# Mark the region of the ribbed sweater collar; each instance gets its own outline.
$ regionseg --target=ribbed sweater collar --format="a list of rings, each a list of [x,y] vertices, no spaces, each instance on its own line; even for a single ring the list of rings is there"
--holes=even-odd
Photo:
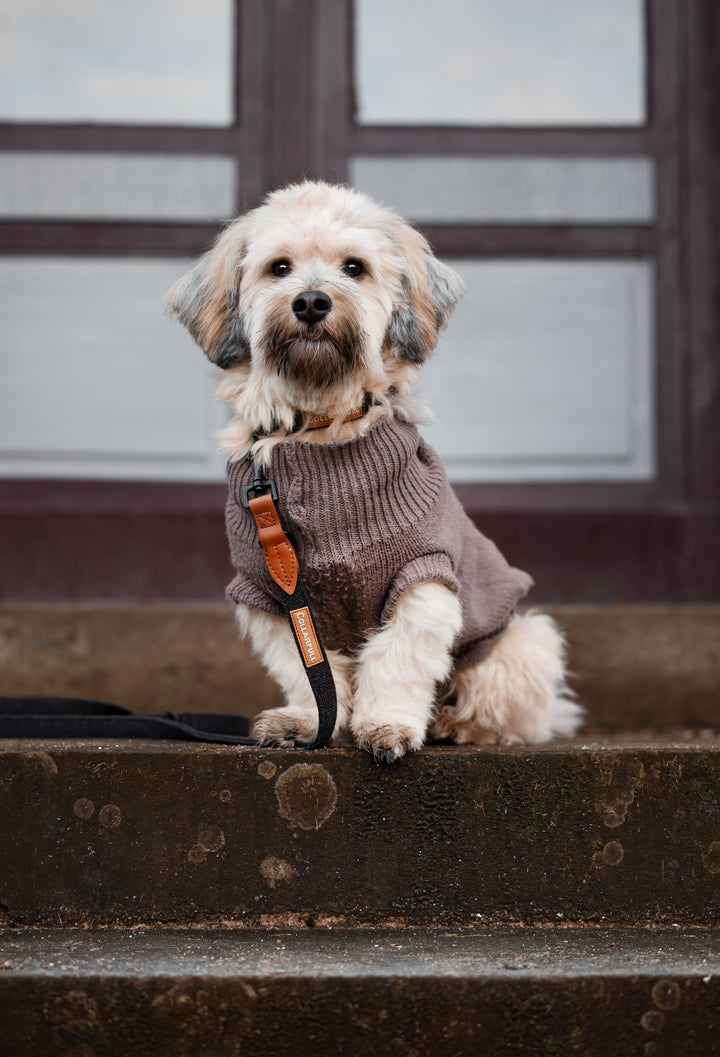
[[[292,527],[324,539],[330,550],[339,552],[366,548],[369,540],[382,540],[391,528],[409,530],[446,494],[446,479],[437,458],[424,458],[425,448],[415,426],[389,419],[381,419],[366,434],[344,443],[322,443],[290,440],[274,448],[269,473],[277,481],[281,506]]]

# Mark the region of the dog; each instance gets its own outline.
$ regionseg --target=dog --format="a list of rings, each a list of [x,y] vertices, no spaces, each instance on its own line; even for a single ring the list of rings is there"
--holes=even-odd
[[[278,481],[280,516],[293,538],[337,688],[336,736],[347,735],[377,759],[390,763],[421,747],[428,738],[474,744],[538,742],[576,731],[582,713],[566,686],[564,637],[549,616],[533,611],[518,614],[515,607],[533,583],[528,575],[513,568],[467,518],[450,488],[436,453],[420,438],[416,425],[428,421],[428,407],[414,392],[418,373],[464,290],[460,275],[435,257],[422,234],[394,213],[348,187],[307,181],[270,193],[260,206],[229,224],[215,244],[169,292],[164,303],[222,373],[218,396],[233,412],[218,440],[229,461],[228,534],[237,576],[228,589],[239,627],[285,695],[286,705],[263,712],[255,720],[253,734],[266,744],[312,740],[319,719],[299,652],[264,565],[252,522],[237,496],[252,479],[252,459]]]

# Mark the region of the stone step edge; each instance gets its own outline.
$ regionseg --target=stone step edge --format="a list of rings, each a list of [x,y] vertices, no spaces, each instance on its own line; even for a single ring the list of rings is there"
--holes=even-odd
[[[417,925],[463,925],[473,921],[612,921],[625,924],[720,923],[716,881],[720,872],[720,836],[717,825],[720,749],[585,746],[569,753],[557,747],[475,751],[427,749],[388,768],[353,749],[305,753],[282,749],[197,748],[156,743],[124,750],[77,745],[67,752],[28,746],[3,753],[0,811],[4,820],[0,897],[6,924],[132,924],[158,921],[177,924],[242,919],[258,924],[286,920],[365,921],[379,926],[392,919]]]
[[[379,1053],[440,1057],[558,1054],[592,1057],[668,1054],[717,1055],[717,1022],[720,1005],[720,929],[635,929],[511,929],[396,932],[390,931],[227,934],[125,930],[0,932],[0,1039],[12,1057],[59,1057],[70,1053],[90,1057],[186,1057],[220,1052],[262,1057],[270,1053],[301,1057],[314,1053],[375,1057]]]
[[[464,973],[469,976],[537,971],[546,976],[594,975],[628,966],[633,975],[697,976],[720,987],[720,927],[675,925],[669,927],[552,925],[526,926],[515,924],[488,927],[324,928],[296,930],[129,927],[125,928],[41,928],[0,929],[0,981],[15,976],[39,974],[48,978],[66,974],[72,979],[97,973],[101,977],[138,975],[140,964],[164,976],[173,965],[179,975],[210,977],[253,975],[346,976],[351,965],[358,975],[376,976],[381,969],[393,975],[406,963],[428,976]]]

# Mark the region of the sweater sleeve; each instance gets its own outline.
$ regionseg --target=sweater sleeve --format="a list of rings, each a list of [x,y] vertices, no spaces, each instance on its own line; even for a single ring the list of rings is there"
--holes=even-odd
[[[236,604],[244,604],[278,616],[285,616],[281,605],[249,577],[239,570],[226,589],[226,594],[229,600]]]
[[[459,582],[452,569],[452,564],[448,555],[442,552],[437,552],[419,557],[414,559],[402,567],[391,582],[384,602],[381,614],[381,620],[384,624],[391,617],[400,595],[409,587],[417,583],[429,581],[441,582],[451,590],[454,594],[458,594],[460,587]]]

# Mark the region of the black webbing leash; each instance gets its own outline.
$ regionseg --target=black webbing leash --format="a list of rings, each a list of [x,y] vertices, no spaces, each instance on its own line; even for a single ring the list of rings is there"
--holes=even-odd
[[[185,713],[139,714],[117,704],[87,699],[50,696],[19,696],[0,696],[0,738],[103,738],[118,739],[137,738],[183,740],[241,745],[258,745],[258,739],[249,735],[250,719],[243,715],[208,713]],[[269,574],[281,589],[281,605],[290,625],[318,709],[318,730],[312,742],[295,741],[297,747],[314,750],[325,746],[332,736],[337,714],[336,690],[330,665],[312,614],[307,590],[301,577],[296,553],[282,526],[276,507],[277,489],[274,480],[264,477],[257,463],[253,463],[254,482],[243,489],[241,502],[254,518]]]
[[[318,730],[313,742],[294,742],[299,747],[313,750],[325,746],[332,736],[336,720],[337,706],[336,690],[332,673],[310,606],[309,598],[300,571],[296,553],[282,526],[275,503],[279,497],[274,479],[265,477],[257,462],[253,462],[253,483],[243,488],[241,499],[242,506],[250,512],[256,524],[259,540],[270,576],[281,589],[280,601],[288,621],[308,679],[315,698],[318,712]]]
[[[88,699],[36,695],[32,696],[0,696],[0,738],[108,738],[117,740],[131,738],[196,741],[238,745],[258,745],[258,739],[249,736],[250,719],[243,715],[206,713],[179,713],[168,711],[161,714],[138,714],[120,705]]]

